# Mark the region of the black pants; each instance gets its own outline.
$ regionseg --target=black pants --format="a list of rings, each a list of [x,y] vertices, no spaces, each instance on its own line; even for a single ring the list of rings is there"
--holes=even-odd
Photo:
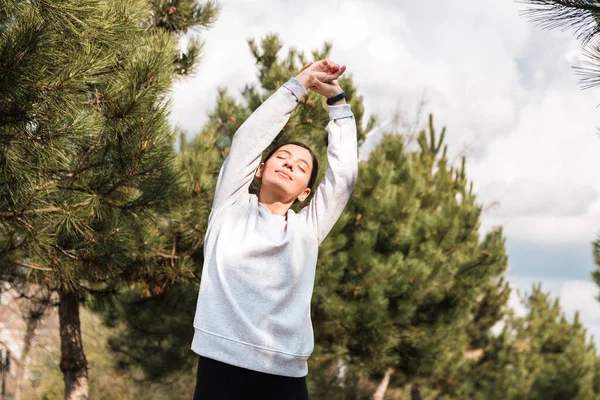
[[[270,374],[239,367],[221,362],[210,358],[199,356],[196,386],[193,400],[309,400],[309,396],[305,377],[297,378]]]

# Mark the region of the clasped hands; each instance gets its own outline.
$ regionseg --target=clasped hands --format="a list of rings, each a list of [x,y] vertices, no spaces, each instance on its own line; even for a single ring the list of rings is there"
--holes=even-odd
[[[344,72],[347,69],[345,65],[340,66],[327,59],[323,59],[315,62],[310,62],[304,65],[296,77],[296,79],[302,83],[304,87],[322,95],[327,98],[330,98],[342,92],[343,91],[336,81]],[[333,105],[343,104],[346,103],[345,99],[341,99]]]

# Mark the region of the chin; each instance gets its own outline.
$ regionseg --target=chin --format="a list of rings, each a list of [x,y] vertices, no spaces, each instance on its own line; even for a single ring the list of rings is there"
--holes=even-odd
[[[263,185],[266,183],[270,191],[275,192],[283,196],[288,198],[294,195],[294,193],[289,192],[289,187],[292,183],[290,180],[288,185],[282,180],[278,179],[276,176],[274,180],[263,181]]]

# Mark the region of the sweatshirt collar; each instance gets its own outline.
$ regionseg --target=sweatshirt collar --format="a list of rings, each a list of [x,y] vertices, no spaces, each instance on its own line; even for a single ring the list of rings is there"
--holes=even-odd
[[[258,207],[262,209],[262,214],[264,214],[277,219],[284,221],[287,219],[287,215],[289,212],[284,215],[279,215],[275,214],[265,205],[259,201],[257,201],[258,205]]]

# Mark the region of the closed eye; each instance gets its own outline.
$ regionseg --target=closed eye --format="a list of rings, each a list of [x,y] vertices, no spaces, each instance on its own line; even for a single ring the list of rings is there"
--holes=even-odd
[[[300,167],[297,167],[304,173],[306,173],[306,170],[304,168]],[[279,156],[275,156],[279,159],[286,159],[286,157]]]

